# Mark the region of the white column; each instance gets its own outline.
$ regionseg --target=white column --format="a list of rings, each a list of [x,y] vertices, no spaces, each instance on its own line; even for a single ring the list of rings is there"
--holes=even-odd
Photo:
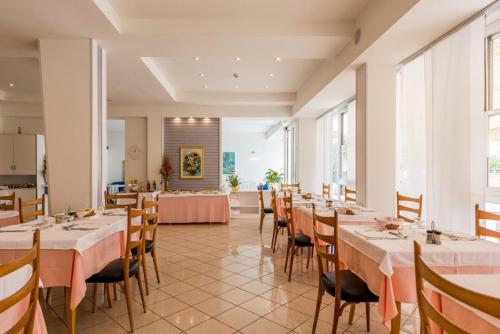
[[[159,171],[162,162],[163,148],[163,119],[162,115],[149,115],[147,119],[147,177],[151,182],[156,181],[158,187],[160,187],[161,177]]]
[[[39,43],[46,142],[48,166],[49,200],[51,213],[56,213],[69,208],[96,207],[101,198],[106,181],[103,176],[106,160],[105,154],[106,136],[104,129],[106,128],[106,70],[105,55],[102,49],[91,39],[41,39]]]
[[[317,192],[322,183],[318,173],[319,169],[317,165],[316,156],[316,119],[312,118],[299,118],[297,121],[297,128],[298,132],[297,143],[298,147],[297,152],[297,181],[300,181],[302,190],[309,192]]]
[[[358,129],[357,160],[358,166],[357,184],[361,197],[365,191],[366,206],[380,211],[388,215],[394,215],[395,211],[396,183],[396,64],[369,63],[364,65],[358,70],[357,81],[357,102],[358,112],[357,123]],[[364,171],[362,166],[363,150],[363,141],[364,143],[365,158]],[[365,184],[361,183],[363,174],[365,175]],[[362,121],[364,121],[365,132],[363,134],[363,126]],[[366,115],[363,120],[363,111]]]

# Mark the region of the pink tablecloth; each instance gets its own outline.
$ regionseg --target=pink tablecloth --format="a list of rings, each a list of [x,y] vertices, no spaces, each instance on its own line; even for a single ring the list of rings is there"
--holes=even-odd
[[[3,333],[10,329],[14,326],[17,321],[19,321],[24,314],[27,308],[28,304],[28,299],[25,299],[12,307],[6,311],[0,314],[0,333]],[[47,334],[47,330],[42,311],[40,306],[37,302],[37,308],[34,321],[33,332],[35,334]]]
[[[20,223],[19,214],[17,211],[0,211],[0,228],[3,227],[12,225]]]
[[[177,195],[169,195],[159,195],[159,222],[164,224],[177,223],[229,223],[231,217],[230,215],[229,194],[224,194],[216,195],[212,194],[188,195],[189,196]]]

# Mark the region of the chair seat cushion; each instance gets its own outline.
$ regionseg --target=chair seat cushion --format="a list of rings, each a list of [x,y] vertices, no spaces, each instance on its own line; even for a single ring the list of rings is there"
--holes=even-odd
[[[145,240],[145,251],[146,253],[150,253],[152,251],[154,244],[153,240]],[[130,250],[133,256],[137,255],[137,248],[134,248]]]
[[[264,214],[270,214],[274,212],[272,208],[264,208],[263,210]]]
[[[278,226],[281,227],[287,227],[286,221],[284,219],[280,219],[279,221],[278,219]]]
[[[361,302],[378,302],[379,298],[370,291],[366,283],[354,273],[349,270],[341,270],[340,274],[342,285],[341,290],[341,299],[348,302],[360,303]],[[336,281],[334,272],[329,272],[322,274],[321,283],[325,290],[331,295],[335,296]]]
[[[93,275],[85,281],[88,283],[113,283],[120,282],[124,280],[124,270],[125,258],[120,258],[115,260],[114,260],[108,264],[99,272]],[[135,276],[139,268],[139,264],[137,260],[131,259],[129,267],[129,277]]]
[[[302,234],[298,234],[295,234],[295,245],[299,247],[311,247],[315,245],[311,242],[311,238],[309,236]],[[289,236],[288,239],[291,240],[291,236]]]

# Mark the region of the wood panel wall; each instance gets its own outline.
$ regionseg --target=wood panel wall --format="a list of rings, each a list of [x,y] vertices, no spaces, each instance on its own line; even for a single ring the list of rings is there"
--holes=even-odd
[[[169,180],[169,189],[176,189],[195,190],[212,189],[218,189],[220,186],[220,118],[196,118],[192,119],[180,118],[164,118],[164,147],[163,151],[169,158],[173,168],[174,173]],[[197,180],[188,180],[179,178],[180,162],[180,146],[202,146],[205,150],[204,171],[205,179]]]

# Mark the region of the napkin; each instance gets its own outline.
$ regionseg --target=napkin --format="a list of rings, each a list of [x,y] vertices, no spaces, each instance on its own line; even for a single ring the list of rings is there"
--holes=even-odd
[[[370,230],[356,230],[356,233],[362,236],[367,240],[380,240],[391,239],[395,240],[402,239],[397,236],[391,234],[384,230],[376,230],[372,229]]]

